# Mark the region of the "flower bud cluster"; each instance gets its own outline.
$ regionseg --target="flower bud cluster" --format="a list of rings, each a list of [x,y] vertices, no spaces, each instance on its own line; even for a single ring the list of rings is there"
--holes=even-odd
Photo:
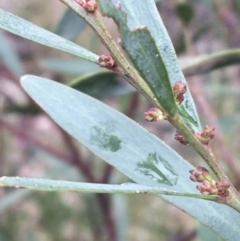
[[[154,122],[162,120],[166,120],[167,118],[167,116],[159,109],[155,107],[152,108],[143,114],[145,114],[145,120],[149,122]]]
[[[213,139],[214,135],[215,128],[207,125],[204,129],[203,132],[199,133],[195,133],[195,136],[199,139],[202,144],[207,145],[208,145],[211,139]]]
[[[194,133],[195,136],[202,144],[207,145],[208,145],[211,139],[213,139],[214,135],[215,128],[210,126],[206,126],[203,131],[198,133]],[[177,131],[176,130],[175,138],[176,140],[185,145],[189,144],[187,140]]]
[[[184,145],[188,145],[189,143],[182,134],[178,131],[176,131],[175,136],[175,140],[179,141],[180,143]]]
[[[90,13],[94,13],[97,8],[97,4],[95,0],[75,0],[76,4],[77,3],[86,10],[86,11]]]
[[[185,83],[181,81],[178,81],[174,84],[173,88],[173,92],[175,99],[177,105],[181,105],[182,101],[183,103],[184,97],[185,92],[186,94],[187,88],[187,87]]]
[[[214,180],[211,176],[209,172],[206,168],[199,166],[195,169],[190,171],[191,177],[190,175],[190,179],[194,182],[198,182],[201,184],[197,186],[197,188],[202,194],[209,195],[217,195],[225,198],[229,196],[229,190],[228,190],[230,186],[229,182],[225,180],[218,181],[218,182]]]
[[[116,62],[115,61],[110,54],[103,54],[101,55],[100,55],[98,59],[99,65],[101,67],[110,69],[115,67],[116,66]]]

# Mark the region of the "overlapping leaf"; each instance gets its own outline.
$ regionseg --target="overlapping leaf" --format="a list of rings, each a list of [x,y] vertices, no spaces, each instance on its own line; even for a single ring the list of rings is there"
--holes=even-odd
[[[19,17],[1,9],[0,10],[0,28],[1,28],[12,33],[33,41],[43,45],[63,51],[79,57],[98,64],[98,56],[91,52],[74,43],[63,38],[46,30],[31,23]]]
[[[19,57],[16,52],[12,47],[5,36],[4,35],[1,30],[0,35],[0,58],[9,70],[17,76],[20,76],[24,74],[24,70]]]
[[[87,25],[85,21],[78,16],[73,10],[69,9],[67,9],[63,16],[57,25],[55,33],[58,35],[63,37],[69,40],[73,40],[74,39],[78,36],[80,32],[84,30]]]
[[[97,99],[102,99],[121,95],[128,94],[135,91],[135,89],[126,83],[124,83],[116,73],[107,71],[104,71],[100,72],[96,72],[92,74],[79,78],[70,83],[70,86]]]
[[[146,186],[164,188],[175,191],[197,193],[195,186],[189,179],[188,171],[193,167],[184,160],[176,153],[153,135],[128,118],[116,111],[98,101],[75,90],[57,83],[42,78],[31,76],[25,76],[22,82],[23,87],[36,102],[64,129],[94,153],[133,180],[138,183]],[[234,210],[227,206],[211,202],[189,198],[161,196],[200,221],[216,232],[226,240],[231,241],[238,241],[240,236],[239,222],[235,221],[240,219],[240,214]]]

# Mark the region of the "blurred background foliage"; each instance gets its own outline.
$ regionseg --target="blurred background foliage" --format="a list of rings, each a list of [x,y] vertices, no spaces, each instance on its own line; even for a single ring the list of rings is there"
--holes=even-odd
[[[121,78],[86,61],[81,60],[69,55],[37,44],[0,30],[0,176],[20,176],[50,178],[54,179],[109,183],[119,183],[128,181],[125,177],[89,152],[55,124],[28,97],[19,86],[19,77],[27,73],[41,76],[58,81],[91,95],[130,117],[163,140],[194,165],[203,164],[201,160],[190,147],[182,146],[174,140],[174,130],[168,122],[152,123],[145,123],[143,113],[152,106]],[[201,241],[220,241],[218,237],[184,213],[156,196],[99,195],[91,194],[31,192],[24,190],[9,189],[0,189],[0,240],[25,241],[41,240],[52,241],[89,240],[107,241],[136,240]],[[157,2],[157,7],[169,33],[192,92],[202,123],[216,126],[216,135],[212,145],[218,159],[235,185],[240,191],[239,164],[239,147],[240,135],[237,134],[240,129],[240,69],[239,65],[240,31],[240,5],[238,0],[192,0],[186,1],[162,0]],[[0,7],[38,25],[73,41],[97,54],[106,53],[105,49],[96,35],[85,23],[58,1],[20,0],[1,0]],[[117,41],[118,39],[117,28],[111,19],[106,19],[106,23]],[[225,51],[215,59],[208,55],[220,52]],[[234,50],[229,54],[228,49]]]

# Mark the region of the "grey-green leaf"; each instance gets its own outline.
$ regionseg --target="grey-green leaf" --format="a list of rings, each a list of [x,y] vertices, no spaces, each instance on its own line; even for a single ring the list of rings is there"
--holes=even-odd
[[[235,48],[237,49],[229,49],[222,51],[221,51],[207,55],[196,57],[198,58],[192,58],[187,61],[187,63],[181,65],[184,73],[186,76],[190,76],[209,72],[214,70],[217,69],[229,66],[236,64],[239,64],[240,60],[240,48]],[[180,60],[180,65],[181,63],[181,58]]]
[[[25,76],[22,80],[22,86],[33,99],[64,129],[94,153],[136,182],[143,185],[153,187],[166,188],[173,191],[194,193],[198,193],[194,183],[189,180],[189,170],[193,168],[190,164],[156,137],[125,116],[100,102],[84,94],[58,83],[34,76]],[[235,220],[240,220],[240,214],[236,211],[229,207],[224,205],[207,201],[189,198],[162,196],[162,197],[200,221],[223,237],[226,241],[239,241],[240,234],[239,223]]]
[[[15,177],[10,177],[4,176],[0,178],[0,187],[16,187],[16,186],[32,190],[47,191],[73,191],[85,193],[114,193],[137,194],[145,194],[147,193],[152,194],[156,194],[169,193],[169,195],[181,195],[181,193],[170,191],[166,188],[152,187],[142,185],[134,183],[114,184],[109,184],[91,183],[81,182],[65,181],[46,179],[35,178]]]
[[[0,58],[9,70],[17,76],[19,76],[19,77],[24,74],[24,70],[19,57],[17,53],[12,47],[2,32],[1,30],[0,33]]]
[[[67,9],[58,24],[55,31],[56,34],[65,38],[69,40],[72,40],[76,38],[85,28],[87,26],[85,21],[78,16],[73,10],[69,9]]]
[[[179,67],[173,46],[153,0],[144,1],[140,0],[98,0],[101,7],[102,12],[107,15],[113,17],[120,26],[122,37],[122,41],[124,46],[134,63],[138,66],[139,70],[147,81],[158,98],[163,97],[161,104],[163,104],[164,99],[168,94],[168,101],[173,101],[170,85],[174,85],[178,80],[187,83],[180,68]],[[190,93],[189,90],[185,95],[185,99],[179,111],[185,122],[193,132],[197,132],[201,131],[201,126],[195,106]],[[140,35],[144,35],[145,39],[136,36],[136,32]],[[137,47],[139,47],[139,56],[136,52]],[[167,104],[166,108],[170,108],[170,103]],[[156,85],[157,81],[162,82],[161,84]],[[148,40],[152,35],[153,41]],[[147,31],[151,33],[147,38]],[[172,110],[174,112],[173,104],[171,104]],[[117,7],[117,3],[120,3],[121,5]],[[146,45],[142,44],[146,40]],[[154,50],[156,46],[158,50]],[[142,56],[144,52],[146,56]],[[159,78],[157,80],[157,72]],[[135,50],[131,51],[132,47]],[[132,54],[136,54],[133,57]],[[156,73],[152,73],[153,70]]]
[[[135,91],[135,89],[126,83],[125,84],[124,80],[119,77],[116,73],[107,71],[103,71],[101,72],[96,72],[92,74],[78,78],[71,83],[70,84],[71,87],[91,96],[98,99],[102,99],[117,96],[123,95],[131,93]]]
[[[74,43],[63,38],[46,30],[31,23],[19,17],[1,9],[0,10],[0,28],[22,37],[33,41],[46,46],[60,50],[79,57],[92,62],[98,63],[98,56],[95,54]]]

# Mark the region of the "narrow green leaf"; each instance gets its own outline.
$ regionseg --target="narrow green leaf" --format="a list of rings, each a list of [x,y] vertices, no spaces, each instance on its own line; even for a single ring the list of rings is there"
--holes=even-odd
[[[114,3],[120,3],[120,6],[114,5],[111,0],[98,0],[102,11],[105,15],[110,16],[115,19],[119,26],[121,31],[123,47],[126,49],[132,60],[137,66],[140,72],[148,82],[157,98],[162,100],[160,102],[164,108],[172,108],[172,115],[176,110],[176,108],[172,102],[174,101],[170,86],[180,80],[186,83],[186,81],[180,68],[179,67],[175,52],[171,41],[157,10],[153,0],[146,1],[138,0],[115,0]],[[201,131],[201,125],[189,90],[185,95],[185,99],[179,111],[185,122],[193,132],[197,132]]]
[[[86,183],[67,181],[54,180],[46,179],[35,178],[15,177],[7,177],[5,176],[0,178],[0,187],[11,187],[24,188],[32,190],[41,191],[59,191],[57,192],[66,191],[74,191],[84,193],[110,193],[117,194],[115,193],[126,194],[160,194],[172,196],[190,197],[194,197],[211,200],[214,200],[217,196],[204,195],[192,193],[183,193],[169,190],[165,188],[154,187],[150,187],[141,185],[135,183],[113,184]]]
[[[49,69],[56,72],[71,74],[80,76],[72,81],[69,85],[75,89],[87,94],[93,97],[98,99],[102,99],[117,96],[128,94],[137,91],[118,75],[116,73],[108,71],[103,71],[100,67],[93,63],[76,59],[74,60],[49,59],[48,59],[41,61],[41,65],[45,68]]]
[[[70,85],[73,88],[91,96],[98,99],[102,99],[116,96],[123,95],[131,93],[135,91],[135,89],[126,83],[117,74],[113,72],[101,71],[103,72],[96,72],[96,73],[85,76],[84,76],[73,81]]]
[[[221,238],[213,232],[213,231],[202,224],[200,224],[198,225],[197,234],[199,241],[223,241],[223,239]]]
[[[14,50],[10,44],[7,39],[2,32],[1,30],[0,33],[0,58],[9,70],[17,76],[19,76],[19,77],[24,74],[24,70],[19,57],[15,50]]]
[[[134,30],[130,30],[127,24],[127,19],[126,15],[120,8],[116,8],[114,4],[110,1],[99,1],[102,11],[105,15],[113,17],[118,24],[120,28],[122,39],[122,44],[138,71],[145,80],[164,110],[172,116],[176,115],[177,109],[167,71],[161,55],[156,45],[156,43],[150,33],[149,30],[141,25],[135,26]]]
[[[67,9],[57,25],[55,33],[58,35],[63,37],[69,40],[72,40],[76,38],[85,28],[87,26],[85,21],[80,18],[73,10],[69,9]]]
[[[117,184],[106,184],[92,183],[80,182],[64,181],[44,179],[36,178],[14,177],[4,177],[6,176],[0,178],[0,187],[13,187],[24,188],[32,190],[43,191],[75,191],[85,193],[114,193],[137,194],[147,194],[145,193],[153,194],[157,194],[161,193],[166,194],[169,192],[169,195],[181,195],[181,193],[169,191],[165,188],[157,188],[159,187],[153,188],[133,183],[128,183],[119,185]]]
[[[220,68],[229,66],[240,63],[240,48],[235,48],[237,49],[230,49],[207,55],[203,56],[200,56],[195,59],[195,58],[191,59],[188,64],[182,64],[182,68],[184,73],[186,76],[190,76],[198,74],[206,73]]]
[[[22,80],[22,86],[35,101],[63,128],[71,135],[86,146],[91,151],[126,175],[137,183],[153,188],[166,188],[170,191],[176,191],[186,193],[199,193],[196,189],[196,184],[189,180],[189,172],[193,167],[156,137],[125,116],[100,102],[84,94],[55,82],[33,76],[25,76]],[[190,198],[183,198],[163,195],[162,197],[208,226],[228,241],[238,241],[240,236],[240,231],[239,226],[236,220],[240,220],[240,214],[228,206],[212,202]]]
[[[0,10],[0,28],[22,37],[33,41],[46,46],[60,50],[79,57],[98,64],[98,56],[95,54],[70,41],[67,40],[42,28],[35,25],[19,17],[1,9]]]
[[[79,59],[63,59],[51,58],[49,59],[45,59],[40,61],[41,66],[45,68],[58,73],[62,73],[76,75],[81,75],[93,72],[94,71],[101,70],[101,68],[97,65],[91,62]]]

